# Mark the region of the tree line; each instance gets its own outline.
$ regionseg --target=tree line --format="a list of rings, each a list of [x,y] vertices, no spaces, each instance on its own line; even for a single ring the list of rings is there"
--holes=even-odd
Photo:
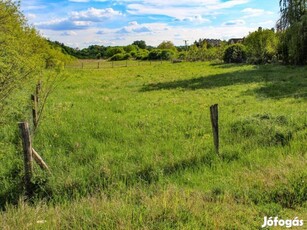
[[[135,41],[131,44],[127,46],[105,47],[106,46],[92,45],[83,49],[76,49],[66,46],[59,42],[48,42],[54,47],[62,50],[63,53],[68,54],[80,59],[105,59],[114,61],[131,59],[142,60],[169,60],[176,59],[190,61],[199,61],[222,60],[228,63],[241,63],[245,62],[250,63],[257,64],[277,62],[282,62],[286,64],[294,64],[299,65],[306,64],[307,60],[307,21],[306,4],[307,0],[279,0],[281,16],[276,25],[276,29],[264,29],[260,27],[255,31],[249,34],[237,44],[232,44],[231,39],[227,42],[216,39],[200,39],[192,44],[183,46],[176,46],[170,41],[164,41],[156,47],[148,46],[145,41],[141,40]]]

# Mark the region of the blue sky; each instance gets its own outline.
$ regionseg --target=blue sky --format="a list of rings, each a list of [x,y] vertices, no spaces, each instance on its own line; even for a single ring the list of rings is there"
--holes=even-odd
[[[279,0],[109,0],[22,0],[21,9],[28,19],[29,23],[37,28],[42,35],[52,40],[56,40],[73,47],[83,48],[93,44],[108,46],[119,45],[127,45],[136,40],[145,40],[146,44],[156,46],[167,39],[177,45],[184,45],[184,40],[188,40],[188,43],[192,43],[200,38],[210,38],[221,39],[240,38],[255,30],[260,26],[264,28],[273,28],[279,17]]]

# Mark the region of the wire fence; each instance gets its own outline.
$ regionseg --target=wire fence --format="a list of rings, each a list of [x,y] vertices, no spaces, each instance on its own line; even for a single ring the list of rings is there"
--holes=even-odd
[[[96,60],[79,60],[72,63],[66,65],[65,68],[80,69],[103,69],[107,68],[126,67],[146,66],[155,65],[160,65],[164,63],[169,63],[170,61],[157,60],[151,61],[148,60],[144,61],[130,60],[116,61]]]

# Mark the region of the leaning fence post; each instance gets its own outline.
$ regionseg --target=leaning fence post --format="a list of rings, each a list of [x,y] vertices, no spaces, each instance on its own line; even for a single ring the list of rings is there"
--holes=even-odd
[[[219,154],[219,134],[218,117],[218,104],[216,104],[211,106],[210,106],[211,124],[212,124],[213,138],[215,149],[217,154]]]
[[[32,148],[32,156],[33,158],[40,167],[43,170],[48,171],[46,172],[51,173],[49,168],[47,164],[44,161],[40,155],[36,152],[34,148]]]
[[[32,93],[31,97],[32,103],[32,108],[33,124],[35,129],[37,128],[38,122],[38,100],[37,95],[33,95]]]
[[[23,146],[24,158],[24,164],[25,176],[24,181],[25,185],[26,193],[27,196],[31,196],[32,192],[32,187],[31,182],[33,166],[32,165],[32,147],[30,133],[29,128],[29,124],[26,122],[20,122],[22,123],[18,123],[21,134]]]

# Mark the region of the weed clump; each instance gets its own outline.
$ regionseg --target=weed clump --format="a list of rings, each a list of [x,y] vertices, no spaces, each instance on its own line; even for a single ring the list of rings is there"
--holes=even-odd
[[[234,141],[237,140],[241,140],[242,137],[256,143],[256,144],[264,146],[284,146],[288,145],[293,138],[294,131],[288,119],[284,116],[277,116],[275,117],[269,114],[259,114],[237,121],[231,124],[230,129],[231,136],[232,136]]]

